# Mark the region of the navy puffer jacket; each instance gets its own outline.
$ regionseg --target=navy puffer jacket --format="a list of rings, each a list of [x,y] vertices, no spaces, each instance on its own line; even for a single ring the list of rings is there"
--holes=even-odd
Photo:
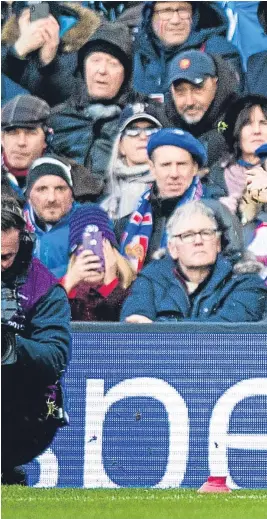
[[[125,301],[120,318],[123,322],[128,316],[135,314],[142,315],[154,321],[172,320],[177,321],[222,322],[251,322],[261,320],[266,313],[267,305],[267,288],[257,273],[238,274],[234,273],[232,263],[222,255],[219,255],[211,275],[201,290],[197,290],[194,297],[191,301],[184,284],[174,273],[176,262],[168,255],[161,259],[154,261],[142,270],[132,287],[130,296]]]
[[[225,59],[232,64],[240,78],[241,82],[243,81],[243,74],[240,55],[238,50],[231,42],[227,41],[226,37],[228,26],[228,21],[221,7],[212,2],[202,2],[192,2],[193,11],[192,30],[188,39],[182,44],[177,46],[167,47],[163,44],[153,31],[151,22],[154,2],[146,2],[143,11],[143,16],[140,30],[136,39],[136,47],[134,57],[134,87],[136,91],[147,94],[158,93],[164,93],[168,90],[167,77],[168,64],[174,55],[179,52],[191,49],[199,49],[209,53],[221,55]]]

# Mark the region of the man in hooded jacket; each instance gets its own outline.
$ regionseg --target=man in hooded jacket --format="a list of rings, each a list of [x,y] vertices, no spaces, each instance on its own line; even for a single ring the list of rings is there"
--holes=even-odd
[[[50,123],[53,127],[54,132],[53,147],[54,152],[72,159],[89,169],[94,177],[105,178],[112,148],[117,132],[118,121],[122,109],[130,99],[129,83],[131,76],[131,55],[132,41],[129,31],[123,24],[107,22],[95,32],[94,36],[90,39],[80,52],[79,57],[79,66],[84,76],[85,82],[67,102],[53,109],[50,119]]]
[[[175,53],[193,49],[197,49],[205,52],[219,55],[232,65],[236,72],[238,78],[242,81],[242,70],[241,59],[237,48],[226,39],[228,24],[227,18],[220,6],[213,2],[145,2],[141,26],[136,39],[136,47],[134,55],[134,89],[145,94],[164,94],[169,88],[166,80],[168,66]]]

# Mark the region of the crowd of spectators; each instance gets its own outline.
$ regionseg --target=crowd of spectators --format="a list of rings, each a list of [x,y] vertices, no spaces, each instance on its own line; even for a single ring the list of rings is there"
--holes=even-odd
[[[256,1],[255,22],[262,39],[252,55],[245,56],[230,38],[231,18],[224,2],[49,2],[49,15],[33,19],[31,2],[5,2],[2,18],[2,71],[5,79],[15,82],[18,94],[4,100],[2,110],[2,197],[10,197],[23,209],[28,231],[35,235],[33,254],[59,281],[68,294],[73,320],[112,321],[141,319],[256,321],[265,317],[266,307],[267,225],[267,63],[266,6]],[[255,81],[257,67],[261,67],[260,81]],[[176,287],[179,300],[171,296]],[[201,295],[204,305],[196,303]],[[254,303],[258,296],[262,304]]]
[[[46,2],[20,2],[2,2],[2,238],[1,242],[2,298],[2,327],[4,343],[11,352],[4,361],[3,448],[2,481],[9,484],[26,482],[17,465],[29,462],[50,444],[58,428],[68,423],[60,380],[70,356],[70,320],[138,323],[191,321],[208,322],[254,322],[266,319],[267,313],[267,15],[266,2],[235,2],[253,8],[254,26],[246,35],[246,44],[242,49],[235,33],[242,30],[242,5],[238,17],[229,2],[77,2]],[[215,491],[208,481],[200,491]],[[219,491],[230,491],[224,482]]]

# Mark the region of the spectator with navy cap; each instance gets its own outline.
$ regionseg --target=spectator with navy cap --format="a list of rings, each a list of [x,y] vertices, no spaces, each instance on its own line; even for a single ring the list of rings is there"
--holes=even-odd
[[[151,137],[147,146],[150,170],[156,179],[152,185],[141,197],[135,210],[129,218],[122,219],[116,223],[116,232],[122,236],[121,243],[121,252],[130,260],[136,271],[142,270],[143,265],[151,260],[154,252],[161,247],[166,247],[166,222],[176,208],[192,200],[198,200],[206,196],[211,196],[215,198],[220,194],[215,191],[210,193],[203,187],[198,175],[199,169],[206,165],[207,157],[204,146],[190,134],[180,129],[167,129],[160,130]]]
[[[118,252],[118,246],[111,221],[105,211],[95,204],[85,204],[75,210],[70,219],[70,226],[69,247],[71,256],[67,272],[61,282],[67,292],[71,307],[72,319],[80,321],[118,321],[122,303],[127,295],[129,286],[135,278],[135,274],[127,260]],[[88,241],[86,242],[85,233]]]
[[[121,114],[119,122],[119,132],[114,143],[109,168],[106,189],[107,196],[100,205],[107,211],[111,219],[115,220],[130,214],[134,209],[139,198],[143,193],[153,182],[154,178],[149,170],[147,150],[147,144],[150,136],[156,132],[161,127],[161,123],[154,116],[149,113],[149,106],[141,103],[137,103],[132,105],[127,105]]]
[[[134,88],[139,92],[147,94],[165,94],[168,90],[168,68],[171,60],[177,53],[194,49],[219,55],[232,65],[240,79],[242,75],[241,59],[238,50],[231,42],[227,41],[228,20],[220,6],[215,2],[161,1],[163,2],[145,2],[143,10],[141,26],[136,38],[136,46],[134,56]]]
[[[165,95],[166,100],[156,113],[162,121],[164,126],[183,128],[202,141],[207,150],[208,156],[208,167],[215,163],[222,154],[228,149],[222,132],[218,130],[218,125],[224,120],[225,112],[229,105],[237,98],[239,87],[234,71],[221,57],[208,54],[199,50],[188,50],[175,55],[170,63],[168,73],[168,84],[169,92]]]

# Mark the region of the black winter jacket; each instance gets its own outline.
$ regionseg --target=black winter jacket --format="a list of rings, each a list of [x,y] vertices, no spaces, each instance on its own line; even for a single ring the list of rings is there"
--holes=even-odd
[[[88,40],[99,26],[101,21],[99,16],[91,10],[74,4],[74,2],[54,2],[58,4],[59,14],[65,17],[65,24],[69,20],[76,20],[76,24],[68,29],[62,36],[56,57],[49,65],[43,66],[39,60],[37,51],[30,54],[24,59],[20,59],[16,53],[14,45],[19,36],[18,20],[14,14],[7,22],[3,28],[1,40],[2,42],[2,73],[6,74],[8,77],[28,90],[30,93],[46,100],[51,107],[63,102],[70,97],[78,84],[82,81],[76,74],[78,59],[78,51]]]

